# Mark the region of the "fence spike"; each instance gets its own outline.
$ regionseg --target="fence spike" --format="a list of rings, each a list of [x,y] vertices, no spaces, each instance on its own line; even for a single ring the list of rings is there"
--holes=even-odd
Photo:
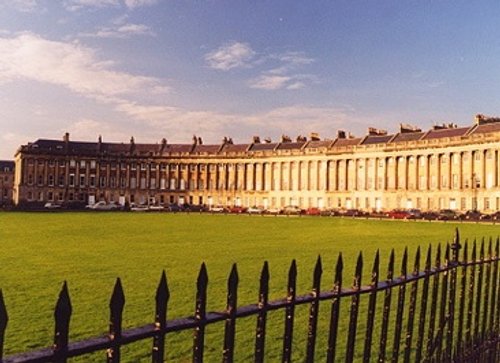
[[[474,334],[473,339],[477,342],[480,338],[480,328],[481,306],[481,298],[483,291],[482,286],[483,288],[483,278],[484,270],[483,266],[485,249],[484,248],[485,241],[483,237],[481,240],[480,253],[479,258],[481,262],[478,267],[477,287],[476,294],[476,308],[474,320]]]
[[[318,256],[315,266],[313,276],[313,281],[312,294],[314,298],[310,305],[309,316],[308,332],[308,336],[306,350],[306,362],[314,363],[315,345],[316,342],[317,324],[319,308],[319,300],[321,284],[322,267],[321,256]]]
[[[466,340],[465,350],[466,350],[472,347],[472,340],[473,328],[472,324],[473,318],[474,296],[476,275],[475,273],[476,267],[475,265],[477,253],[477,242],[474,238],[472,249],[470,262],[472,263],[470,267],[470,272],[468,285],[468,294],[467,292],[468,300],[467,313],[466,328],[465,332]]]
[[[107,362],[109,363],[120,362],[121,353],[120,352],[122,329],[122,320],[123,310],[125,303],[125,297],[120,277],[119,279],[117,277],[109,304],[110,310],[110,320],[108,337],[114,344],[107,351]]]
[[[200,269],[197,280],[197,285],[195,309],[195,319],[197,324],[194,330],[193,341],[193,363],[202,363],[203,361],[206,315],[207,294],[208,276],[207,269],[205,263],[203,262]]]
[[[408,312],[408,316],[406,332],[405,341],[404,362],[409,363],[410,361],[412,341],[413,337],[414,321],[416,309],[417,300],[418,284],[418,278],[412,282],[411,289],[410,302]],[[418,246],[416,251],[413,272],[413,276],[418,276],[420,267],[420,246]]]
[[[72,307],[66,280],[64,281],[63,286],[59,294],[54,313],[55,321],[55,328],[53,352],[54,356],[54,361],[59,362],[66,362],[67,358],[68,341],[69,331],[69,325],[72,312]]]
[[[256,337],[255,346],[255,363],[261,363],[264,361],[265,351],[266,322],[267,320],[267,310],[269,287],[269,279],[270,279],[268,263],[266,260],[261,271],[260,279],[259,296],[258,303],[260,310],[257,319]]]
[[[432,255],[432,246],[429,244],[427,252],[424,270],[425,274],[422,290],[422,296],[420,304],[420,310],[418,331],[417,336],[418,336],[416,345],[415,362],[420,363],[424,352],[424,339],[426,322],[428,301],[428,295],[430,278]]]
[[[356,265],[355,274],[353,282],[353,288],[356,292],[352,295],[351,302],[351,310],[349,322],[348,338],[346,352],[346,362],[348,363],[354,361],[355,344],[357,325],[359,307],[360,295],[361,279],[362,277],[363,259],[361,251],[358,256]]]
[[[283,347],[282,362],[291,362],[292,350],[293,328],[295,307],[296,289],[296,281],[297,271],[296,260],[294,259],[291,264],[288,275],[287,298],[288,303],[285,309],[285,329]]]
[[[5,334],[6,328],[9,320],[7,311],[3,295],[2,289],[0,289],[0,362],[2,362],[3,357],[3,353]]]
[[[406,283],[399,285],[398,301],[397,306],[395,328],[393,348],[392,362],[397,362],[399,354],[401,339],[401,335],[403,328],[404,307],[405,303],[406,291]],[[407,272],[408,250],[405,246],[401,267],[401,278],[406,281]]]
[[[490,355],[489,360],[493,362],[496,358],[495,354],[497,354],[496,348],[497,344],[496,343],[495,324],[496,318],[499,314],[497,305],[497,301],[498,271],[498,256],[499,241],[497,237],[494,253],[494,256],[491,257],[491,264],[493,264],[492,282],[491,289],[490,317],[489,324],[489,338],[492,343],[492,346],[490,346]]]
[[[467,297],[467,272],[468,264],[467,266],[468,252],[468,240],[466,239],[464,243],[462,259],[461,264],[461,268],[459,300],[460,304],[458,308],[459,309],[457,327],[458,331],[457,336],[456,347],[455,347],[457,354],[461,354],[464,341],[464,337],[463,333],[464,325],[465,309]]]
[[[367,319],[365,343],[364,347],[363,362],[368,363],[371,359],[371,352],[373,332],[375,313],[376,304],[377,288],[379,277],[379,264],[380,254],[378,248],[377,250],[372,269],[370,285],[372,289],[370,294]]]
[[[153,363],[160,363],[164,362],[165,348],[165,335],[164,331],[166,327],[167,315],[167,306],[170,295],[165,270],[163,270],[156,292],[155,298],[156,302],[155,313],[155,323],[156,329],[160,331],[153,337],[152,360]]]
[[[239,280],[236,263],[234,263],[231,270],[230,275],[228,279],[227,290],[227,301],[226,312],[227,316],[225,326],[225,333],[223,353],[223,363],[229,363],[233,362],[234,352],[234,342],[236,326],[237,295],[238,284]]]
[[[481,343],[485,343],[487,339],[486,335],[487,333],[486,331],[487,327],[488,317],[492,312],[489,311],[489,298],[490,294],[491,274],[492,245],[492,240],[490,236],[488,243],[487,250],[487,255],[485,260],[486,264],[485,282],[484,283],[483,305],[482,314],[483,312],[482,322],[482,326],[480,340],[481,338]]]
[[[329,336],[328,340],[327,359],[327,363],[333,363],[335,360],[337,344],[338,325],[339,321],[340,307],[340,295],[342,288],[342,282],[343,262],[342,255],[340,252],[339,254],[336,265],[334,278],[333,291],[335,295],[332,300],[330,320]]]
[[[386,351],[388,330],[390,313],[390,309],[392,296],[392,287],[385,290],[384,303],[381,332],[380,338],[379,353],[378,361],[383,363],[386,359]],[[394,268],[395,252],[392,248],[389,260],[387,276],[387,282],[392,282],[394,273]]]

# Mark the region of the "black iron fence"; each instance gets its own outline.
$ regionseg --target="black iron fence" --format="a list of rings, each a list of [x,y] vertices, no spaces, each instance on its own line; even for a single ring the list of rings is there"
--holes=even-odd
[[[208,277],[206,267],[202,265],[198,276],[194,316],[178,319],[167,320],[167,306],[170,294],[165,273],[163,273],[156,294],[156,311],[154,323],[122,331],[122,315],[125,299],[120,279],[117,279],[110,301],[109,335],[70,343],[68,337],[72,308],[67,285],[64,283],[55,308],[55,330],[53,347],[2,358],[5,332],[9,318],[0,289],[0,362],[65,362],[70,358],[103,351],[108,362],[121,362],[120,348],[127,344],[148,339],[152,340],[151,362],[164,362],[168,345],[166,338],[172,332],[193,330],[192,353],[191,358],[194,363],[204,361],[205,331],[207,325],[224,322],[224,339],[221,355],[223,363],[234,361],[235,335],[238,318],[256,316],[256,327],[253,360],[262,363],[266,357],[266,327],[268,311],[284,311],[284,328],[281,361],[292,362],[295,308],[306,303],[309,307],[305,362],[315,362],[315,356],[327,361],[430,362],[500,362],[500,324],[499,241],[486,243],[483,239],[478,249],[475,241],[470,249],[467,241],[461,246],[457,230],[453,243],[445,245],[443,258],[441,244],[437,247],[433,261],[429,245],[422,269],[420,247],[416,251],[413,269],[408,273],[408,254],[405,250],[401,263],[401,274],[396,278],[394,250],[390,255],[386,279],[379,277],[380,263],[379,252],[375,256],[369,284],[362,286],[363,264],[362,254],[358,256],[352,286],[345,288],[342,254],[338,256],[332,288],[321,291],[322,262],[319,257],[315,266],[312,291],[308,294],[296,296],[297,268],[293,260],[289,270],[286,298],[269,302],[269,269],[266,261],[261,272],[258,304],[237,307],[238,277],[236,265],[232,268],[228,281],[226,310],[221,312],[206,312]],[[328,311],[327,343],[324,347],[317,344],[320,301]],[[359,329],[363,329],[363,339],[359,339]],[[358,324],[361,317],[365,324]]]

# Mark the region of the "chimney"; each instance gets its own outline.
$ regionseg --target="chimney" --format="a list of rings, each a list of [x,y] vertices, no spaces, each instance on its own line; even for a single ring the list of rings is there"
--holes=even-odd
[[[193,143],[193,145],[197,145],[198,143],[198,137],[197,139],[196,135],[193,135],[192,139]]]
[[[131,152],[132,154],[135,149],[135,141],[133,135],[130,139],[130,154]]]
[[[63,137],[63,140],[66,144],[69,143],[70,135],[68,132],[66,132]]]
[[[338,130],[337,133],[337,138],[340,139],[345,139],[346,137],[346,132],[343,130]]]
[[[306,142],[307,140],[308,139],[304,136],[301,135],[297,136],[296,141],[297,142]]]
[[[102,150],[102,137],[100,134],[98,137],[98,151],[101,152]]]
[[[311,132],[310,135],[310,140],[313,141],[320,141],[320,138],[319,133],[315,132]]]
[[[203,141],[201,137],[198,137],[198,144],[201,145],[203,144]]]
[[[264,140],[264,142],[269,144],[269,143],[273,142],[272,141],[270,137],[266,137]]]
[[[423,131],[421,129],[415,126],[408,124],[404,123],[400,123],[400,133],[406,133],[419,132]]]
[[[290,137],[286,135],[282,135],[281,140],[282,143],[287,143],[291,142],[291,141]]]
[[[369,127],[368,130],[368,134],[372,136],[382,136],[387,135],[387,131],[386,130],[376,129],[378,128]]]
[[[254,144],[258,144],[261,143],[260,138],[259,136],[254,136],[253,138],[253,142]]]

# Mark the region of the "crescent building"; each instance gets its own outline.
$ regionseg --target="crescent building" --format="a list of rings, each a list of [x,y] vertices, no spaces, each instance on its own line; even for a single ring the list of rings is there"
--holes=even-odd
[[[108,202],[144,204],[188,204],[254,206],[281,208],[287,206],[379,210],[418,208],[424,210],[452,209],[459,211],[474,209],[489,212],[500,209],[500,119],[477,115],[473,126],[461,127],[451,124],[437,125],[426,131],[402,123],[398,133],[389,134],[384,130],[370,128],[364,137],[354,137],[342,130],[333,139],[320,139],[318,134],[292,139],[284,135],[278,143],[256,137],[248,144],[236,144],[227,136],[220,144],[206,145],[199,136],[185,144],[173,144],[164,139],[155,144],[137,144],[133,138],[127,143],[108,143],[99,138],[97,142],[72,141],[68,133],[60,140],[40,139],[19,148],[15,155],[15,179],[13,191],[14,203],[19,206],[49,202],[64,204],[92,204],[102,200]]]

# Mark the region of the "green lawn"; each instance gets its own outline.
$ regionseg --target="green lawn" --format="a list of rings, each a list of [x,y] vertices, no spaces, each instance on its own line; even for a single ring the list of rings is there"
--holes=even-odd
[[[123,325],[130,327],[152,322],[154,314],[154,295],[162,270],[166,270],[171,296],[169,304],[169,318],[191,315],[193,311],[196,279],[201,263],[206,262],[209,276],[209,310],[222,310],[225,305],[226,280],[232,264],[236,262],[240,278],[238,305],[256,303],[260,270],[264,261],[269,261],[271,277],[270,285],[272,298],[281,298],[285,294],[287,272],[292,259],[296,259],[298,267],[298,294],[304,294],[310,289],[314,264],[318,254],[323,258],[323,288],[328,289],[332,282],[335,261],[341,251],[344,258],[344,285],[351,283],[354,266],[359,250],[364,254],[366,283],[375,253],[380,248],[384,276],[390,249],[395,248],[398,263],[405,246],[409,247],[411,266],[417,246],[435,245],[439,242],[451,241],[455,228],[459,228],[463,238],[496,237],[500,231],[496,225],[362,220],[319,217],[270,217],[229,215],[104,213],[0,213],[0,281],[10,318],[6,338],[6,354],[52,345],[53,336],[53,309],[63,280],[68,282],[73,308],[70,339],[77,340],[105,333],[108,323],[108,302],[116,277],[121,277],[126,297]],[[191,331],[167,337],[168,358],[176,362],[190,361]],[[237,324],[238,346],[236,353],[240,362],[248,361],[252,353],[255,318]],[[268,350],[269,361],[275,361],[281,354],[282,312],[270,314],[268,345],[277,347]],[[220,360],[222,324],[207,329],[207,361]],[[307,308],[299,308],[296,328],[297,348],[294,357],[300,361],[305,345]],[[123,361],[151,361],[146,356],[150,343],[124,351]],[[103,361],[102,353],[96,360]]]

